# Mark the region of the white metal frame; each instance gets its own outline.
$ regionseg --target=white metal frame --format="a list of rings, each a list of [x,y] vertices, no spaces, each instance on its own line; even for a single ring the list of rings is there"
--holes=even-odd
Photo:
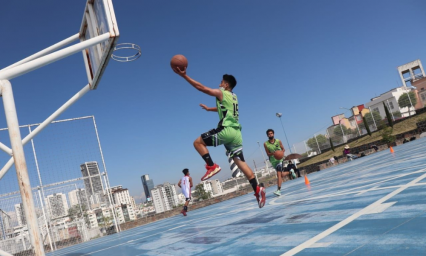
[[[118,38],[119,33],[111,0],[96,0],[101,1],[110,10],[106,12],[109,28],[112,28],[113,33],[109,32],[86,39],[81,33],[72,36],[28,57],[5,68],[0,71],[0,93],[3,99],[4,107],[11,145],[11,149],[2,143],[0,143],[0,149],[7,153],[11,158],[0,171],[0,179],[3,177],[13,164],[15,164],[23,206],[28,225],[31,242],[35,255],[40,256],[45,255],[43,245],[38,228],[34,204],[23,147],[27,143],[50,123],[91,89],[95,89],[104,70],[109,60],[113,49]],[[110,49],[102,57],[97,72],[93,78],[88,84],[44,121],[40,126],[22,140],[20,132],[16,109],[10,80],[81,51],[82,50],[86,65],[86,70],[89,71],[86,53],[86,49],[93,46],[99,48],[99,44],[108,40],[110,41]],[[83,41],[74,45],[61,49],[63,47],[78,39]],[[86,10],[90,7],[94,0],[88,0],[86,6]],[[84,21],[87,16],[85,11],[81,28],[84,28]],[[0,250],[0,255],[7,255],[9,254]]]

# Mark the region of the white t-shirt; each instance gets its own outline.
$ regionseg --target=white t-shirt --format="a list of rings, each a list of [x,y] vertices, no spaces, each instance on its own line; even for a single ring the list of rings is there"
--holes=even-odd
[[[182,176],[181,183],[181,187],[183,195],[187,198],[191,198],[191,189],[190,185],[189,176],[184,176],[183,178]]]

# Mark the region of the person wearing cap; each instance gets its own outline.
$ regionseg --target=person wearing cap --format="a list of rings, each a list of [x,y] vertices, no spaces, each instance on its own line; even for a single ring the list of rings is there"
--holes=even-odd
[[[347,157],[348,159],[352,160],[357,158],[359,157],[355,155],[350,153],[350,149],[348,145],[347,144],[344,148],[343,153],[343,155]]]

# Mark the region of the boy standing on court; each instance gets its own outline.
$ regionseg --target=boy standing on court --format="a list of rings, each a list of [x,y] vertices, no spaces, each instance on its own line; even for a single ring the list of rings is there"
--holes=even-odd
[[[182,211],[180,212],[185,216],[187,216],[186,211],[187,213],[189,203],[191,199],[191,189],[193,186],[192,178],[189,176],[190,174],[188,169],[185,169],[182,171],[184,175],[178,183],[178,185],[182,190],[182,192],[186,199],[185,198],[185,203]]]
[[[206,163],[207,173],[200,179],[203,181],[208,179],[218,173],[221,169],[218,165],[214,163],[206,146],[213,146],[224,145],[228,154],[232,158],[238,167],[245,175],[249,181],[255,193],[259,208],[263,207],[266,201],[265,190],[262,183],[258,185],[253,172],[245,161],[243,154],[241,127],[239,123],[239,112],[237,95],[232,92],[237,83],[236,79],[232,75],[224,74],[218,89],[213,89],[205,86],[189,77],[186,73],[186,67],[182,71],[179,67],[175,67],[173,71],[182,77],[196,89],[208,95],[216,98],[216,107],[210,108],[203,104],[199,105],[207,111],[218,112],[220,120],[216,128],[204,133],[194,141],[194,147]]]

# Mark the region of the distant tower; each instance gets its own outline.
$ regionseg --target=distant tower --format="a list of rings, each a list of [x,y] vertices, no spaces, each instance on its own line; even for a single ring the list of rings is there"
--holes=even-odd
[[[103,192],[103,186],[100,174],[98,163],[95,161],[92,162],[84,162],[86,163],[80,165],[81,169],[82,175],[85,179],[84,178],[84,183],[86,191],[89,196],[91,195],[98,194]]]
[[[425,77],[426,77],[425,73],[420,60],[419,59],[403,65],[402,65],[397,68],[403,85],[406,86],[412,86],[412,83],[416,81]]]
[[[146,198],[152,198],[151,191],[154,187],[154,183],[152,179],[149,178],[149,175],[142,175],[141,178],[144,190],[144,191]]]

